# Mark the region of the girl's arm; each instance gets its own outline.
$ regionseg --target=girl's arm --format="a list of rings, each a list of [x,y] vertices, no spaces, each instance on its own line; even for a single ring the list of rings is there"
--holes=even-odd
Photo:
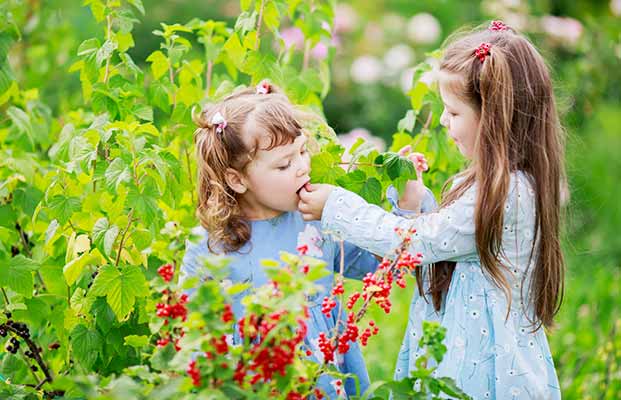
[[[344,277],[361,280],[368,272],[374,273],[378,265],[378,256],[355,245],[348,242],[344,242]],[[392,207],[392,213],[397,216],[402,216],[406,217],[418,214],[416,211],[405,210],[398,207],[398,192],[392,185],[387,192],[387,197]],[[426,188],[427,192],[422,202],[422,206],[420,212],[427,213],[437,208],[437,204],[432,192]],[[334,272],[340,272],[340,245],[336,242],[336,253],[334,261]]]
[[[423,254],[423,262],[427,264],[443,260],[477,260],[474,220],[473,220],[475,204],[474,187],[467,190],[462,197],[452,204],[435,212],[419,215],[411,219],[403,218],[387,212],[377,206],[369,204],[357,195],[341,188],[336,188],[326,185],[312,185],[312,190],[301,193],[300,209],[305,218],[321,217],[322,230],[376,254],[391,257],[392,251],[400,245],[402,239],[395,231],[396,227],[405,230],[413,228],[417,231],[412,237],[410,252]]]

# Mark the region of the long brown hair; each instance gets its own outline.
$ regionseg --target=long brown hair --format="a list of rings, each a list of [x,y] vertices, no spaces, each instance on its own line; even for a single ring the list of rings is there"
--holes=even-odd
[[[225,178],[227,169],[232,168],[243,173],[259,149],[259,139],[268,133],[270,140],[268,147],[260,150],[270,150],[275,147],[293,142],[302,132],[302,126],[297,115],[304,115],[297,111],[277,87],[264,82],[260,86],[268,93],[257,93],[257,89],[249,88],[240,90],[217,103],[206,105],[195,121],[198,126],[194,136],[196,149],[198,176],[198,198],[197,215],[201,224],[208,232],[208,248],[214,253],[237,251],[250,240],[251,234],[250,226],[241,211],[236,194],[227,184]],[[212,119],[219,112],[226,122],[226,126],[222,127],[211,123]]]
[[[453,93],[472,106],[479,116],[479,124],[475,142],[474,156],[471,165],[459,175],[463,179],[448,190],[450,180],[445,187],[441,208],[451,204],[476,182],[475,231],[476,248],[484,271],[498,287],[503,290],[511,308],[511,289],[505,273],[508,267],[503,261],[502,243],[504,207],[509,191],[510,173],[522,170],[529,179],[534,192],[536,207],[535,225],[531,255],[534,261],[527,297],[535,315],[527,315],[535,330],[542,326],[551,327],[562,302],[565,265],[560,243],[560,193],[562,184],[565,180],[563,131],[559,122],[550,74],[543,58],[528,39],[512,29],[497,31],[480,28],[468,33],[459,33],[449,38],[445,46],[439,70],[452,78],[449,83]],[[455,262],[439,262],[429,268],[430,293],[435,309],[439,311],[444,297],[448,291],[455,266]],[[475,56],[475,51],[482,43],[488,43],[492,47],[483,62]],[[417,271],[418,289],[423,297],[422,272]]]

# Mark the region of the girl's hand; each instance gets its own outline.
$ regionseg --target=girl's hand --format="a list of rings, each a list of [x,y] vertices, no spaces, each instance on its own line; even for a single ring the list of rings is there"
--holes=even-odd
[[[335,187],[331,185],[323,184],[313,184],[307,183],[300,191],[299,195],[300,199],[298,206],[299,211],[302,213],[303,219],[307,221],[314,220],[320,220],[321,218],[324,206],[330,194]]]
[[[408,181],[403,195],[399,200],[398,204],[400,208],[412,211],[420,212],[423,200],[426,193],[426,188],[423,182],[422,173],[428,170],[427,160],[422,153],[411,153],[411,146],[407,145],[401,149],[398,153],[401,156],[406,157],[413,162],[416,171],[417,179]]]

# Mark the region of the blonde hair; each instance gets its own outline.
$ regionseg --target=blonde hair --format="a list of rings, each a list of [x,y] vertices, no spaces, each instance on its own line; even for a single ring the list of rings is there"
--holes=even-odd
[[[445,44],[440,70],[456,77],[448,82],[451,90],[479,114],[479,126],[476,135],[473,163],[461,175],[464,179],[444,194],[442,206],[446,206],[458,198],[476,182],[478,187],[475,212],[476,246],[483,268],[495,284],[504,291],[510,304],[511,291],[503,270],[507,268],[502,261],[502,243],[504,207],[509,191],[510,172],[523,171],[529,178],[535,193],[536,210],[535,229],[531,257],[536,257],[528,294],[528,301],[534,311],[533,325],[537,330],[541,325],[550,326],[562,303],[565,265],[560,243],[560,188],[565,179],[563,131],[558,117],[550,74],[543,58],[528,39],[511,28],[493,31],[485,27],[451,36]],[[443,296],[448,290],[456,263],[442,262],[430,268],[430,290],[436,309],[440,308]],[[482,60],[474,54],[482,43],[490,44],[489,53]]]
[[[239,206],[236,193],[227,185],[225,177],[227,169],[231,168],[243,173],[259,149],[259,141],[266,133],[270,139],[269,146],[260,150],[270,150],[278,146],[293,142],[302,132],[302,124],[299,117],[304,115],[295,109],[286,96],[276,87],[263,82],[260,86],[267,89],[267,93],[259,93],[254,87],[240,90],[217,103],[206,105],[200,115],[195,121],[198,126],[194,136],[196,148],[198,175],[198,198],[197,215],[201,224],[208,232],[208,248],[214,253],[238,251],[251,237],[250,225],[244,217]],[[210,122],[218,112],[226,122],[226,127]]]

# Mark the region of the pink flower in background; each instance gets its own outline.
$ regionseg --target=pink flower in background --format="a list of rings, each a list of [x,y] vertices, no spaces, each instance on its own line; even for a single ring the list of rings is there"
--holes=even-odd
[[[299,233],[298,236],[297,248],[299,249],[303,248],[304,250],[303,254],[313,257],[319,257],[323,256],[323,252],[320,246],[323,240],[321,234],[315,226],[306,223],[304,231]]]
[[[384,63],[386,67],[390,70],[395,71],[400,71],[406,68],[412,64],[414,60],[414,52],[408,45],[403,43],[399,43],[391,48],[385,53],[384,58]]]
[[[381,78],[384,66],[376,57],[369,55],[363,55],[354,60],[351,66],[350,72],[352,80],[355,82],[363,84],[370,84],[376,82]]]
[[[413,16],[408,23],[407,32],[409,38],[414,42],[420,44],[433,44],[440,38],[441,32],[441,26],[437,19],[432,15],[428,13],[420,13]]]
[[[335,10],[334,21],[334,27],[336,33],[346,33],[352,31],[358,23],[358,16],[355,10],[350,5],[342,3],[338,3]]]
[[[326,58],[328,54],[328,48],[324,43],[320,42],[311,50],[311,57],[318,60],[322,60]]]
[[[548,15],[541,18],[540,23],[544,32],[554,39],[564,44],[572,46],[576,45],[582,34],[583,30],[583,26],[578,20],[568,17],[560,17]]]
[[[386,144],[383,139],[372,135],[367,129],[361,128],[356,128],[348,133],[338,135],[339,142],[346,149],[344,153],[342,158],[343,162],[348,162],[351,160],[351,156],[349,153],[349,149],[354,145],[358,138],[362,138],[367,142],[371,144],[380,152],[384,151],[386,147]]]
[[[282,29],[281,33],[281,38],[283,39],[286,50],[293,46],[294,46],[295,50],[302,51],[304,48],[304,40],[305,40],[303,32],[298,27],[290,27]],[[320,41],[311,51],[311,57],[318,60],[322,60],[326,58],[328,54],[328,46]],[[323,26],[326,31],[330,31],[330,27],[325,21]]]
[[[303,49],[304,43],[304,36],[302,32],[299,28],[295,27],[284,28],[281,32],[281,36],[285,44],[285,46],[288,50],[291,46],[295,46],[295,50],[299,50]]]
[[[617,16],[621,16],[621,0],[611,0],[610,3],[610,8],[613,15]]]

